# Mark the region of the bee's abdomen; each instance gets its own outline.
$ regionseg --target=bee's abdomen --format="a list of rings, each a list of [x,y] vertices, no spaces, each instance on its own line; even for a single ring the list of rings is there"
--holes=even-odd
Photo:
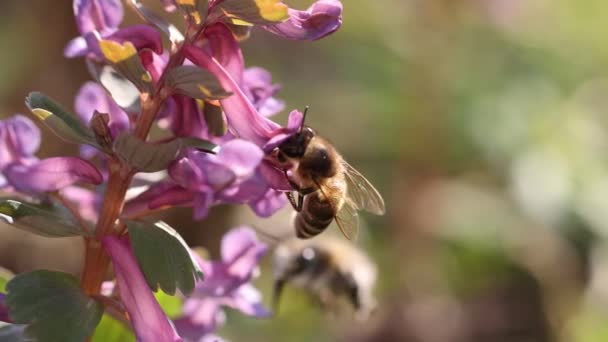
[[[305,199],[304,205],[302,211],[296,216],[295,223],[296,234],[298,238],[305,239],[311,238],[321,233],[330,225],[336,214],[330,202],[320,199],[318,195],[312,194]]]

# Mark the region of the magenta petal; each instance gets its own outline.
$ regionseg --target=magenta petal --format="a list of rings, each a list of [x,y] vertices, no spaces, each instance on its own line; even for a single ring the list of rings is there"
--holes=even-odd
[[[79,30],[82,33],[94,31],[102,31],[118,27],[123,18],[123,8],[121,0],[74,0],[73,4],[73,8]]]
[[[221,245],[221,252],[223,261],[228,264],[227,272],[232,276],[244,280],[248,280],[251,278],[253,271],[259,262],[261,258],[267,251],[267,246],[258,240],[254,230],[248,227],[241,227],[232,230],[223,237]]]
[[[246,177],[252,174],[258,166],[264,157],[264,152],[256,145],[243,139],[234,139],[222,145],[217,157],[218,161],[232,170],[238,178]]]
[[[148,189],[126,203],[122,215],[125,217],[129,217],[138,216],[150,210],[162,207],[166,205],[182,205],[191,202],[193,197],[190,192],[183,188],[170,182],[161,182],[153,185]]]
[[[241,85],[243,81],[244,63],[243,56],[239,45],[232,33],[223,23],[217,23],[205,29],[205,35],[209,42],[210,47],[212,51],[212,56],[219,62],[235,81],[237,84]]]
[[[272,166],[271,163],[266,160],[261,164],[260,163],[259,171],[261,175],[271,188],[278,190],[291,191],[292,187],[289,183],[283,171],[280,170]]]
[[[151,75],[154,82],[158,82],[162,73],[165,68],[169,58],[168,52],[164,52],[163,54],[157,54],[149,50],[144,50],[139,52],[142,63],[146,69]]]
[[[166,110],[171,110],[171,112],[164,113],[168,115],[167,119],[170,123],[171,130],[176,136],[183,137],[197,137],[203,139],[208,138],[208,130],[202,114],[195,100],[186,96],[179,95],[175,95],[170,98],[172,101],[168,102],[170,107],[166,108]]]
[[[241,286],[229,297],[222,300],[222,304],[237,310],[249,316],[260,318],[270,317],[272,314],[262,303],[262,296],[259,290],[258,290],[251,284],[248,283]]]
[[[39,149],[40,143],[40,133],[38,128],[31,120],[24,116],[20,115],[16,115],[8,119],[0,121],[0,170],[10,163],[17,162],[21,159],[31,157]]]
[[[127,41],[132,43],[138,51],[145,49],[149,49],[158,54],[162,54],[163,50],[162,43],[162,39],[160,33],[156,29],[148,25],[140,24],[126,27],[119,30],[105,38],[108,39],[123,43]]]
[[[284,128],[280,128],[274,132],[272,138],[267,141],[263,147],[264,151],[268,153],[277,147],[295,133],[300,127],[302,125],[303,115],[300,111],[294,110],[289,114],[288,126]]]
[[[232,262],[242,255],[245,250],[258,243],[257,235],[254,230],[246,226],[243,226],[234,228],[224,235],[221,242],[221,256],[223,261],[227,263]]]
[[[173,322],[180,335],[190,341],[195,341],[199,342],[202,337],[217,330],[218,327],[224,323],[224,318],[218,301],[201,299],[196,298],[186,299],[183,308],[183,316]]]
[[[79,182],[95,184],[100,184],[103,180],[101,173],[97,170],[95,166],[88,162],[79,158],[71,157],[56,157],[44,159],[32,165],[25,165],[11,164],[5,171],[5,175],[9,183],[19,191],[32,193],[56,191],[73,184]]]
[[[258,199],[249,203],[249,205],[256,214],[261,217],[270,217],[283,207],[287,203],[287,199],[284,192],[279,191],[272,189],[268,189],[264,195]]]
[[[256,109],[243,92],[235,81],[230,75],[217,61],[202,50],[194,46],[185,46],[184,51],[187,57],[197,65],[206,69],[215,75],[222,86],[227,91],[234,94],[219,101],[226,115],[229,126],[237,136],[253,142],[258,146],[262,146],[273,136],[273,132],[280,126],[258,113]]]
[[[213,192],[209,189],[210,190],[198,193],[194,196],[193,205],[193,216],[195,220],[201,220],[207,217],[210,209],[213,204]]]
[[[272,84],[272,75],[266,70],[259,67],[252,67],[245,70],[243,74],[243,89],[262,116],[271,116],[283,110],[285,106],[284,102],[272,97],[282,88],[276,84]]]
[[[301,40],[315,40],[320,39],[336,31],[342,25],[342,3],[338,0],[318,0],[305,11],[300,11],[289,8],[289,18],[287,21],[273,25],[266,25],[263,28],[273,33],[288,39]]]
[[[174,162],[169,166],[169,174],[174,181],[183,187],[192,190],[197,190],[201,188],[202,184],[205,184],[206,177],[191,156],[192,152],[187,154],[189,155]]]
[[[179,186],[175,186],[170,188],[150,201],[148,205],[149,209],[155,209],[160,208],[166,206],[171,206],[184,205],[192,202],[193,198],[193,194],[187,190]]]
[[[171,341],[182,341],[164,313],[154,296],[147,283],[128,244],[114,236],[108,236],[103,239],[102,243],[104,248],[110,257],[113,265],[121,300],[127,311],[136,336],[139,341],[156,341],[160,342]]]

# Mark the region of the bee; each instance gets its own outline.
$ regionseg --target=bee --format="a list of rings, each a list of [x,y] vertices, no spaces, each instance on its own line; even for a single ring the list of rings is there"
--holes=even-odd
[[[284,287],[288,283],[303,289],[313,296],[324,309],[331,311],[337,308],[338,299],[346,299],[354,307],[357,319],[366,319],[374,311],[376,304],[373,293],[377,275],[377,270],[375,265],[364,252],[345,240],[330,236],[325,236],[307,240],[292,238],[281,242],[275,249],[273,263],[275,281],[273,295],[273,303],[275,314],[278,309],[280,297]]]
[[[356,238],[358,231],[358,210],[365,210],[377,215],[382,215],[386,212],[383,198],[371,183],[360,173],[343,159],[341,155],[330,142],[320,136],[311,128],[303,124],[309,107],[305,108],[301,125],[298,131],[288,139],[280,144],[273,152],[279,167],[285,172],[285,176],[298,196],[297,202],[292,192],[286,193],[291,204],[298,214],[295,218],[295,229],[298,237],[304,239],[312,238],[325,230],[334,219],[346,238],[352,240]]]

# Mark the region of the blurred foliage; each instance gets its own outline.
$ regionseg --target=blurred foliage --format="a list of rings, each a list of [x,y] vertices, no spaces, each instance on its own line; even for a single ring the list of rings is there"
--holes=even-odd
[[[608,85],[607,2],[599,0],[386,0],[382,1],[344,0],[344,25],[336,35],[314,43],[289,42],[257,30],[243,46],[247,64],[265,66],[283,86],[282,95],[291,109],[311,105],[309,124],[333,141],[343,155],[375,184],[388,202],[388,215],[382,218],[365,216],[370,231],[363,243],[379,265],[378,297],[381,305],[376,316],[367,323],[353,323],[349,317],[332,318],[318,310],[304,293],[288,288],[279,315],[271,320],[253,320],[228,312],[228,324],[219,334],[233,341],[570,341],[594,342],[607,340],[608,269],[606,237],[608,230],[608,162],[605,152],[608,145]],[[12,0],[1,3],[0,43],[7,48],[0,58],[0,108],[3,116],[25,111],[22,98],[31,90],[42,90],[66,105],[72,103],[75,92],[87,76],[82,61],[62,59],[63,45],[76,34],[68,2],[54,3],[38,0],[27,3]],[[189,223],[190,212],[181,209],[168,218],[194,244],[205,244],[214,253],[228,217],[236,212],[221,206],[205,223]],[[45,133],[44,155],[76,150]],[[265,262],[259,284],[268,298],[271,287],[271,267]],[[292,0],[290,6],[305,8],[311,1]],[[285,122],[285,112],[276,119]]]

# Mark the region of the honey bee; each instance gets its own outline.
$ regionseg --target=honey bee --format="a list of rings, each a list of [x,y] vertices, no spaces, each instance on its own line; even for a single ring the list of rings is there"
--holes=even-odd
[[[345,237],[351,240],[356,238],[358,231],[358,210],[365,210],[377,215],[382,215],[386,212],[383,198],[371,183],[359,172],[346,162],[330,142],[316,134],[314,130],[303,124],[309,107],[305,107],[303,120],[298,132],[282,143],[274,150],[274,157],[283,170],[289,182],[298,195],[297,202],[292,192],[286,193],[291,204],[296,211],[295,224],[296,233],[299,238],[306,239],[316,236],[325,230],[334,219]]]
[[[377,275],[376,267],[364,252],[353,245],[342,239],[326,235],[308,240],[292,238],[282,242],[275,248],[273,264],[275,281],[273,295],[273,303],[275,312],[277,311],[280,298],[283,288],[288,283],[305,290],[315,298],[323,308],[331,312],[337,308],[338,299],[345,298],[354,308],[357,319],[366,319],[374,311],[376,304],[373,293]]]

